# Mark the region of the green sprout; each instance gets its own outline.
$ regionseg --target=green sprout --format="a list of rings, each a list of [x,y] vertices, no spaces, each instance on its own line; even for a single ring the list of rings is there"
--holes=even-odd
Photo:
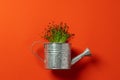
[[[45,29],[45,33],[44,38],[50,42],[64,43],[71,37],[75,35],[74,34],[70,34],[68,31],[69,27],[66,23],[62,23],[62,22],[59,24],[49,23],[48,27],[49,28]]]

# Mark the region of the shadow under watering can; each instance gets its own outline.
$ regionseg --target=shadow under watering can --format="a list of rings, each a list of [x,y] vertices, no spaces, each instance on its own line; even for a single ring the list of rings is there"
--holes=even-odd
[[[38,54],[33,51],[33,48],[35,44],[40,43],[40,41],[35,41],[34,43],[33,41],[32,48],[32,53],[36,56],[42,61],[46,64],[45,65],[46,69],[50,69],[54,70],[59,69],[71,69],[72,64],[73,65],[84,57],[86,56],[90,56],[91,54],[89,48],[86,48],[85,51],[72,59],[71,58],[71,44],[69,43],[44,43],[44,51],[45,59],[44,59],[38,55]]]

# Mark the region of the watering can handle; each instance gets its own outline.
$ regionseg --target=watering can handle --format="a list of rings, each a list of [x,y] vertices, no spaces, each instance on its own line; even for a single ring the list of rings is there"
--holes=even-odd
[[[39,59],[43,62],[44,62],[44,59],[36,53],[33,49],[33,47],[37,44],[41,42],[39,41],[34,41],[32,44],[31,49],[33,54]]]

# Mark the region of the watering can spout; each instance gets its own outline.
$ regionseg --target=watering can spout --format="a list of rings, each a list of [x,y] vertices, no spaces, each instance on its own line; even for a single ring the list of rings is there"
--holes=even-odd
[[[86,56],[91,56],[91,54],[89,48],[86,48],[84,52],[72,59],[71,64],[72,65],[79,61],[81,59]]]

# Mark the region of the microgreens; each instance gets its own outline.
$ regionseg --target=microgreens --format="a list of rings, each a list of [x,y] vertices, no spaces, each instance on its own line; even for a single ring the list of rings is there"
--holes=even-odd
[[[45,31],[44,38],[50,42],[64,43],[65,42],[71,37],[75,35],[74,34],[70,34],[68,31],[69,27],[66,23],[61,23],[63,22],[59,23],[61,24],[49,23],[47,30],[46,28]]]

